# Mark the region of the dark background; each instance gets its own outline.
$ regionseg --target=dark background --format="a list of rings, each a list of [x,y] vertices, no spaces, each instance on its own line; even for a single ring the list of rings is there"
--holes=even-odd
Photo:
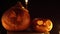
[[[28,7],[29,12],[31,17],[31,19],[38,18],[48,18],[52,20],[53,24],[53,29],[49,32],[52,34],[58,34],[60,32],[58,32],[60,29],[60,6],[58,1],[54,0],[29,0]],[[23,5],[25,5],[24,2],[24,0],[0,0],[0,20],[1,18],[3,13],[7,10],[13,6],[18,2],[16,1],[21,1]],[[2,33],[6,33],[6,31],[3,27],[1,23],[1,19],[0,21],[0,30]]]

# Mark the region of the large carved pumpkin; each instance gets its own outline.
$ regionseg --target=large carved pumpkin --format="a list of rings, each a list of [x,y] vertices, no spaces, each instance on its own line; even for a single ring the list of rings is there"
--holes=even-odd
[[[33,27],[35,31],[40,32],[46,32],[51,31],[51,30],[53,26],[52,21],[49,19],[45,19],[35,18],[33,21]]]
[[[28,28],[30,23],[29,24],[30,20],[30,16],[27,9],[26,9],[22,6],[20,2],[19,2],[14,6],[12,7],[4,13],[1,20],[2,22],[3,27],[7,30],[12,31],[19,31],[24,30]]]

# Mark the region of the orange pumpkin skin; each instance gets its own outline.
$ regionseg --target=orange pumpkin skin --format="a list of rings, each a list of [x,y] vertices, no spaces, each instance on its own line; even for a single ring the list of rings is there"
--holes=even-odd
[[[53,26],[52,21],[49,19],[45,19],[35,18],[33,21],[33,29],[38,32],[42,32],[40,33],[51,31],[51,30]]]
[[[27,9],[25,9],[22,5],[17,3],[18,4],[8,10],[4,13],[1,19],[3,27],[7,30],[12,31],[19,31],[24,30],[28,28],[30,24],[30,16]]]

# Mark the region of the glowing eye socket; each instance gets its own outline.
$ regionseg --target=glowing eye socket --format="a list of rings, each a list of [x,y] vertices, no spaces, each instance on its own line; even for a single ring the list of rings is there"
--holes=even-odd
[[[43,21],[42,20],[38,20],[37,23],[38,25],[42,25],[43,23]]]
[[[47,26],[50,26],[52,22],[49,20],[47,20],[46,23]]]

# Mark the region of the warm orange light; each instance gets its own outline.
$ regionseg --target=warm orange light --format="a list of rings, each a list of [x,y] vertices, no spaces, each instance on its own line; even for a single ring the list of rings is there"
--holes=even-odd
[[[24,30],[28,28],[30,24],[30,14],[29,16],[28,10],[23,7],[20,2],[18,3],[14,6],[12,7],[3,14],[1,19],[3,27],[7,30],[12,31],[19,31]]]
[[[38,25],[42,25],[43,23],[43,21],[42,20],[38,20],[37,23]]]
[[[51,30],[53,26],[52,21],[51,20],[47,20],[46,23],[46,25],[49,30],[47,31],[51,31]]]
[[[33,24],[36,26],[33,26],[36,31],[41,32],[47,32],[52,30],[53,25],[51,20],[49,19],[44,19],[36,18],[33,22]]]

